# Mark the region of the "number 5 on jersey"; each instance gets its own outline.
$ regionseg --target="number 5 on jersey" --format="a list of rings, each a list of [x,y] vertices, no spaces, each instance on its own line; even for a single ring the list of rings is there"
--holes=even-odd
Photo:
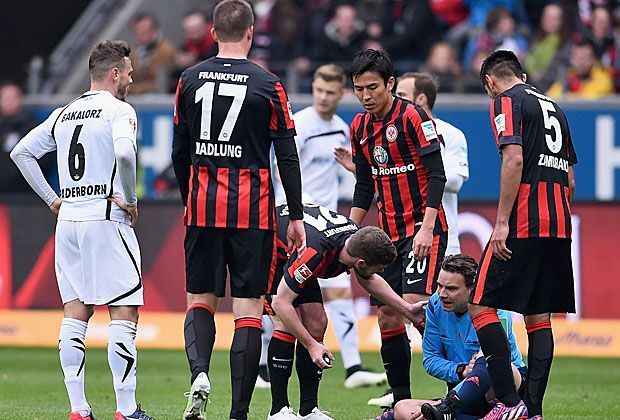
[[[231,135],[234,128],[247,92],[247,86],[235,84],[221,83],[219,85],[217,94],[220,96],[226,96],[233,97],[232,103],[229,109],[223,125],[217,139],[219,141],[229,141]],[[202,101],[200,139],[203,140],[211,140],[211,121],[214,95],[215,93],[215,82],[207,82],[195,91],[195,103]]]

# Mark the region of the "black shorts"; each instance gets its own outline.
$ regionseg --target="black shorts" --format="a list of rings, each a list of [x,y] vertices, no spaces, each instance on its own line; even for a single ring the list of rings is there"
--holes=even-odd
[[[413,255],[413,236],[394,242],[398,254],[396,260],[381,273],[379,273],[388,283],[395,292],[401,296],[404,294],[421,294],[432,295],[436,289],[436,281],[440,270],[440,266],[446,251],[448,234],[444,233],[433,236],[433,243],[428,257],[418,261],[414,260]],[[379,300],[371,296],[370,303],[374,306],[381,306],[382,304]]]
[[[306,281],[305,286],[302,290],[301,294],[293,301],[293,306],[296,307],[303,304],[312,303],[323,303],[322,295],[320,286],[316,277],[311,277]],[[277,288],[282,278],[282,270],[279,266],[280,270],[276,270],[276,277],[273,282],[273,286],[268,292],[265,297],[264,306],[264,314],[271,315],[277,315],[272,306],[273,296],[277,294]]]
[[[275,274],[276,262],[276,252],[274,244],[275,232],[270,230],[250,229],[216,228],[188,226],[186,229],[185,246],[186,278],[186,291],[193,294],[212,293],[219,297],[225,296],[227,272],[230,276],[231,296],[241,298],[259,298],[264,295],[268,284]]]
[[[470,296],[470,302],[476,304],[493,308],[509,310],[526,315],[549,313],[558,313],[575,312],[574,284],[571,253],[571,241],[566,239],[546,238],[523,238],[521,239],[508,239],[506,243],[508,249],[512,251],[512,257],[507,261],[502,261],[494,257],[488,244],[483,253],[478,271],[476,282]]]

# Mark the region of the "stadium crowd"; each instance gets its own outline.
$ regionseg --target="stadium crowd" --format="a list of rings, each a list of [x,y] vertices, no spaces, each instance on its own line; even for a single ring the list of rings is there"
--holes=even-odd
[[[441,92],[464,93],[484,93],[477,78],[482,59],[496,49],[506,49],[515,52],[524,65],[532,84],[554,97],[567,96],[593,99],[619,91],[620,2],[612,0],[287,0],[254,0],[255,34],[250,59],[280,76],[286,82],[289,91],[309,93],[314,70],[324,63],[339,63],[346,69],[354,54],[362,48],[384,49],[392,55],[398,75],[410,71],[428,71],[439,79]],[[158,28],[157,18],[148,12],[135,15],[132,24],[136,69],[132,94],[152,92],[166,93],[172,91],[182,70],[217,53],[217,46],[209,33],[212,26],[209,10],[193,10],[186,11],[182,21],[183,42],[175,47]]]

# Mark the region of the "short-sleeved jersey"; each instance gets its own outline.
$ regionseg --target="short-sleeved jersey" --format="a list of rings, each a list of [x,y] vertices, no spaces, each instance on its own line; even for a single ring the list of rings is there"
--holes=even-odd
[[[294,114],[294,118],[297,134],[295,138],[299,157],[304,197],[308,201],[324,206],[332,210],[336,210],[339,196],[339,174],[340,166],[335,159],[333,150],[337,147],[349,147],[349,127],[338,115],[334,115],[330,121],[323,119],[312,106],[310,106]],[[276,188],[276,203],[280,204],[286,201],[282,187],[279,182]]]
[[[57,150],[57,162],[62,204],[57,220],[80,221],[113,220],[125,223],[130,223],[128,214],[106,198],[115,196],[125,200],[121,182],[117,172],[117,165],[113,142],[122,138],[130,139],[136,148],[137,117],[135,111],[131,105],[116,98],[109,91],[88,91],[65,106],[57,109],[40,125],[31,131],[21,142],[35,157],[39,158],[50,151]]]
[[[392,107],[383,120],[375,121],[368,112],[357,114],[351,125],[350,135],[354,162],[370,164],[378,198],[377,203],[380,227],[388,234],[393,241],[413,236],[415,232],[415,226],[422,223],[425,209],[428,185],[427,172],[420,157],[440,150],[439,139],[434,122],[420,107],[395,96]],[[435,235],[447,231],[447,223],[442,206],[440,206],[434,229]]]
[[[533,87],[527,84],[518,84],[494,98],[490,110],[490,116],[496,143],[500,150],[507,145],[515,144],[523,147],[523,167],[521,184],[509,220],[509,238],[525,238],[538,237],[571,238],[571,215],[569,203],[569,167],[577,163],[577,157],[573,145],[568,123],[563,111],[552,99],[540,93]]]
[[[434,118],[438,134],[443,138],[441,150],[444,167],[446,174],[451,173],[455,173],[463,178],[464,181],[468,180],[469,176],[468,155],[466,138],[463,132],[454,126],[440,119]],[[458,227],[458,195],[454,192],[443,191],[442,203],[448,225],[448,239],[447,252],[455,251],[460,247]]]
[[[191,171],[187,201],[186,225],[203,227],[275,229],[275,216],[274,195],[270,171],[270,148],[273,141],[294,141],[295,129],[289,102],[283,86],[277,77],[245,59],[236,59],[213,57],[184,71],[178,83],[175,104],[174,122],[175,142],[183,142],[191,157]]]
[[[308,279],[313,277],[324,278],[333,278],[350,268],[338,261],[338,255],[343,248],[347,238],[359,230],[358,226],[348,218],[324,207],[305,204],[303,209],[304,213],[303,218],[306,235],[307,248],[301,258],[297,259],[297,250],[292,254],[285,264],[283,275],[288,284],[295,280],[299,285],[302,290]],[[277,238],[281,248],[286,242],[286,234],[289,220],[288,218],[288,206],[279,206],[276,211],[278,227]],[[287,254],[278,253],[280,260]]]

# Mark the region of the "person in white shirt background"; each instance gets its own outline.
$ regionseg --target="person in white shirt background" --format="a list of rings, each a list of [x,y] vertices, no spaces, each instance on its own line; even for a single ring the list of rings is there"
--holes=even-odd
[[[445,173],[447,178],[442,201],[448,224],[448,243],[446,251],[446,256],[460,253],[460,247],[458,225],[458,193],[462,186],[469,178],[469,172],[466,139],[462,131],[445,121],[438,118],[432,113],[438,90],[438,84],[430,73],[419,73],[407,72],[397,79],[396,95],[405,98],[422,107],[427,114],[435,121],[437,131],[442,137],[441,150]]]
[[[353,176],[338,165],[335,154],[337,149],[350,148],[349,125],[335,113],[343,95],[346,81],[346,75],[343,69],[333,63],[320,66],[315,72],[312,86],[313,104],[295,113],[294,118],[297,134],[295,138],[300,162],[304,201],[323,206],[336,212],[342,178]],[[350,388],[383,384],[387,379],[385,372],[372,372],[362,367],[358,346],[358,331],[349,274],[344,273],[333,279],[319,279],[326,311],[340,345],[340,350],[343,364],[346,371],[345,387]],[[278,181],[274,187],[276,191],[276,205],[283,204],[285,199],[281,185]],[[261,364],[268,362],[264,356]],[[263,346],[263,355],[267,352]]]

